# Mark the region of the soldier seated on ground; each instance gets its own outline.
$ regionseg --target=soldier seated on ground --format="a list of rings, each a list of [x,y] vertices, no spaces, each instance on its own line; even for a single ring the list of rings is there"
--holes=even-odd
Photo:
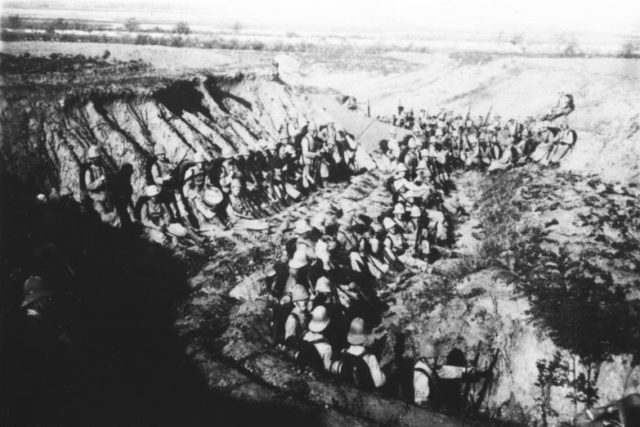
[[[587,409],[577,415],[574,419],[574,424],[578,427],[603,427],[607,426],[632,427],[640,426],[640,394],[635,393],[628,395],[617,401],[615,401],[606,406],[592,409]]]
[[[162,245],[168,245],[169,243],[175,247],[178,243],[178,239],[185,237],[189,234],[187,229],[179,223],[172,222],[172,218],[168,208],[160,200],[160,189],[155,185],[148,185],[145,192],[147,199],[141,207],[140,217],[142,225],[145,227],[145,233],[150,240]]]
[[[368,353],[364,346],[367,337],[364,319],[357,317],[351,323],[347,338],[349,347],[343,350],[336,360],[331,365],[331,372],[337,374],[347,382],[363,390],[370,391],[382,387],[386,383],[386,379],[385,375],[380,368],[378,361],[375,355]]]
[[[551,110],[549,113],[540,117],[540,120],[547,121],[552,121],[562,116],[566,116],[572,112],[575,108],[573,97],[573,95],[567,93],[559,92],[559,97],[557,103]]]
[[[304,335],[298,350],[294,356],[295,360],[303,366],[307,366],[315,369],[328,371],[330,370],[333,354],[333,350],[326,337],[325,332],[331,321],[326,307],[322,306],[315,307],[311,314],[311,320],[308,326],[308,330]]]
[[[564,122],[560,126],[560,130],[553,141],[553,146],[550,151],[548,159],[550,165],[558,165],[563,157],[574,147],[577,140],[577,136],[575,131],[570,129],[568,123]]]
[[[297,348],[300,343],[305,332],[309,321],[309,294],[306,289],[301,285],[297,285],[293,287],[291,294],[291,302],[292,306],[284,325],[284,345],[293,348]]]
[[[330,279],[325,276],[322,276],[316,280],[315,293],[312,303],[313,308],[320,306],[326,307],[331,322],[326,331],[325,335],[333,348],[342,348],[345,343],[346,329],[347,321],[345,317],[345,310],[339,299],[337,292]]]

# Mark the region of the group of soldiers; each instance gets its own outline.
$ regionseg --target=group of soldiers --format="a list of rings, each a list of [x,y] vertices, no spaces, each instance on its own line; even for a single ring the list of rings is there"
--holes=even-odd
[[[505,121],[498,115],[491,116],[491,109],[487,114],[472,118],[469,109],[465,115],[460,114],[456,115],[450,111],[442,111],[435,115],[430,115],[423,109],[416,115],[412,110],[406,111],[402,106],[398,107],[398,115],[392,118],[393,123],[413,132],[399,142],[395,133],[382,142],[380,148],[388,162],[403,162],[413,169],[419,166],[420,160],[425,160],[423,166],[439,179],[446,179],[453,167],[476,168],[489,171],[502,170],[531,161],[544,165],[557,165],[564,156],[576,145],[577,133],[570,128],[565,117],[575,109],[572,94],[560,93],[559,100],[549,113],[536,117],[530,116],[520,122],[512,118]]]
[[[395,369],[392,363],[381,368],[377,356],[368,349],[373,343],[367,332],[376,322],[377,282],[387,274],[409,268],[428,271],[430,257],[434,255],[434,247],[451,245],[451,224],[463,210],[446,199],[452,168],[463,166],[494,170],[529,160],[555,162],[575,143],[575,134],[563,123],[557,130],[549,123],[573,110],[559,107],[544,117],[548,124],[543,130],[532,117],[523,124],[510,120],[504,123],[498,115],[489,122],[489,115],[473,120],[444,113],[436,117],[405,115],[402,124],[415,124],[414,132],[399,141],[395,131],[379,145],[383,154],[376,161],[381,169],[392,172],[385,185],[391,196],[389,208],[377,217],[341,211],[321,213],[308,220],[299,220],[294,227],[294,236],[286,245],[288,267],[276,268],[269,288],[277,303],[274,312],[274,338],[282,350],[299,363],[336,375],[364,390],[381,389],[395,397],[458,413],[479,407],[478,399],[471,406],[464,395],[463,384],[488,380],[494,365],[482,370],[470,365],[461,350],[453,348],[442,364],[421,357],[409,372]],[[538,154],[545,149],[544,159]]]
[[[286,261],[276,264],[267,279],[267,288],[274,301],[273,340],[296,363],[335,375],[365,391],[379,390],[390,396],[452,412],[464,412],[483,403],[477,398],[471,406],[466,397],[469,382],[488,381],[494,365],[477,370],[459,349],[452,349],[444,361],[426,358],[403,363],[402,351],[384,367],[373,349],[375,340],[371,332],[384,308],[377,292],[378,283],[389,273],[409,268],[427,271],[435,246],[451,244],[451,224],[461,210],[444,199],[453,167],[477,167],[491,170],[529,160],[552,163],[563,156],[575,141],[575,133],[565,125],[540,127],[540,119],[549,122],[569,113],[569,108],[562,105],[538,120],[532,118],[521,124],[512,119],[503,123],[498,115],[489,122],[489,115],[474,120],[444,113],[436,116],[405,114],[399,125],[411,128],[415,132],[400,141],[395,133],[381,144],[382,156],[376,160],[379,167],[392,172],[385,185],[390,194],[389,208],[374,218],[363,212],[349,211],[346,207],[316,214],[308,219],[299,219],[284,246]],[[253,150],[242,148],[234,155],[229,150],[214,158],[199,151],[191,160],[171,163],[163,146],[157,144],[147,168],[147,187],[135,205],[131,202],[132,192],[125,179],[108,174],[97,146],[88,147],[80,181],[86,198],[104,222],[117,225],[136,220],[144,227],[146,238],[163,245],[176,245],[185,240],[203,241],[203,230],[227,229],[242,219],[254,219],[272,214],[328,182],[345,179],[362,168],[356,160],[357,143],[351,135],[330,123],[317,127],[311,122],[299,127],[286,122],[276,142],[265,133]],[[595,425],[599,418],[637,420],[640,396],[632,395],[603,410],[586,411],[577,418],[578,425]],[[31,277],[26,281],[23,307],[29,316],[39,316],[51,295],[41,277]],[[55,332],[64,341],[65,333]]]
[[[407,268],[428,272],[430,259],[437,247],[451,245],[451,223],[461,209],[445,200],[447,183],[425,169],[395,161],[386,185],[391,201],[389,207],[373,218],[368,211],[350,210],[345,204],[297,221],[283,251],[287,256],[286,262],[277,264],[269,276],[267,288],[274,299],[273,339],[287,355],[298,363],[339,377],[351,384],[368,391],[379,389],[387,395],[456,412],[466,408],[462,390],[463,384],[484,379],[490,370],[479,370],[468,365],[460,351],[454,348],[444,364],[427,364],[423,359],[414,366],[402,361],[402,354],[382,368],[376,354],[369,349],[375,340],[370,334],[371,328],[377,324],[384,305],[378,298],[379,282]],[[410,138],[409,145],[414,150],[415,138]]]
[[[388,208],[375,217],[368,216],[368,212],[350,211],[344,206],[315,214],[309,219],[300,219],[295,224],[291,238],[285,243],[286,263],[277,264],[269,276],[267,289],[274,298],[273,337],[278,346],[297,363],[334,375],[364,390],[372,391],[378,389],[389,396],[454,412],[469,409],[463,394],[463,384],[485,379],[491,369],[480,370],[468,365],[460,350],[454,348],[445,362],[428,364],[424,358],[408,367],[401,354],[382,368],[375,353],[369,349],[375,340],[369,331],[377,324],[384,305],[378,298],[378,285],[380,281],[407,268],[428,271],[434,247],[450,245],[450,223],[460,210],[445,201],[446,184],[424,170],[411,169],[403,163],[396,163],[387,184],[391,202]]]
[[[271,215],[327,183],[343,180],[364,167],[356,161],[357,144],[352,136],[332,123],[317,126],[307,121],[300,126],[295,122],[287,122],[281,127],[277,139],[264,132],[256,145],[250,148],[242,147],[236,152],[229,147],[214,157],[198,151],[192,158],[175,163],[168,159],[166,148],[158,143],[154,148],[153,156],[146,166],[146,185],[144,193],[134,206],[131,200],[133,191],[126,175],[108,173],[98,146],[90,146],[86,152],[86,161],[81,170],[81,187],[86,198],[105,223],[117,226],[134,221],[142,224],[148,239],[163,245],[176,245],[182,242],[198,243],[203,241],[207,233],[228,229],[241,220],[248,229],[265,230],[269,226],[259,218]]]

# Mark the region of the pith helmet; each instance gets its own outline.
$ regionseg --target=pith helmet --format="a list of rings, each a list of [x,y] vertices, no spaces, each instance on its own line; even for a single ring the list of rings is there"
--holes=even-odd
[[[321,276],[316,282],[315,291],[318,293],[330,293],[331,291],[331,283],[330,279],[325,276]]]
[[[347,338],[348,343],[352,345],[359,345],[363,344],[366,339],[366,331],[365,324],[363,319],[358,317],[353,319],[351,323],[349,332]]]
[[[154,147],[154,155],[158,156],[159,155],[166,154],[166,150],[163,145],[157,144]]]
[[[305,301],[309,299],[309,294],[306,288],[300,284],[296,284],[292,289],[291,293],[293,302],[301,301]]]
[[[329,314],[325,306],[317,306],[312,312],[312,318],[309,324],[308,329],[313,332],[320,333],[325,330],[330,322]]]
[[[160,194],[160,190],[158,186],[156,185],[148,185],[145,189],[145,193],[147,197],[152,197],[156,196]]]
[[[93,159],[98,158],[100,157],[100,153],[98,147],[94,145],[92,145],[88,148],[86,157],[89,159]]]
[[[26,280],[23,286],[24,294],[23,302],[21,306],[25,307],[37,301],[42,298],[52,295],[52,293],[48,288],[47,290],[46,284],[43,279],[39,276],[29,276]]]

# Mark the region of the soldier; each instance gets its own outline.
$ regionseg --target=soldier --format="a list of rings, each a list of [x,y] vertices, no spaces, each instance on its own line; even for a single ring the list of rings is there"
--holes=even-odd
[[[317,279],[315,286],[315,295],[312,302],[312,307],[324,306],[327,309],[331,322],[325,333],[326,338],[334,349],[342,348],[345,344],[347,320],[345,316],[344,308],[341,303],[336,290],[331,281],[327,276],[322,276]]]
[[[284,342],[285,346],[296,348],[299,344],[306,330],[309,319],[308,302],[309,304],[309,294],[306,288],[301,285],[295,285],[291,292],[291,300],[293,307],[285,322]]]
[[[318,306],[311,312],[311,320],[308,326],[308,330],[304,335],[299,350],[295,356],[296,361],[302,365],[311,367],[320,370],[330,371],[333,353],[333,350],[326,337],[325,332],[331,321],[326,307],[322,306]]]
[[[155,185],[148,185],[145,190],[146,196],[148,199],[143,205],[140,212],[141,222],[145,227],[146,235],[150,240],[162,245],[167,245],[170,241],[173,246],[178,245],[178,238],[187,236],[188,230],[180,224],[176,222],[172,222],[171,214],[165,204],[160,201],[160,189]]]
[[[570,129],[567,123],[563,122],[560,127],[560,131],[553,141],[553,146],[549,154],[549,164],[553,165],[557,165],[560,161],[574,146],[577,140],[577,136],[575,131]]]
[[[347,341],[349,345],[340,355],[338,359],[331,364],[331,371],[341,376],[343,379],[361,389],[369,391],[382,387],[386,382],[386,378],[380,367],[376,356],[367,352],[364,346],[367,336],[364,319],[357,317],[352,320],[347,337]]]
[[[113,207],[110,198],[107,175],[106,170],[102,163],[100,152],[97,146],[91,145],[87,151],[86,156],[87,160],[82,177],[82,181],[83,185],[86,190],[95,210],[100,216],[103,222],[107,223],[113,226],[119,226],[120,222],[117,213]]]
[[[206,178],[204,168],[205,155],[198,151],[194,159],[194,163],[185,173],[184,178],[183,193],[187,203],[197,220],[200,228],[210,225],[215,220],[216,216],[214,209],[217,205],[223,201],[223,196],[219,190],[216,192],[207,191],[206,184]],[[205,198],[205,194],[209,196]]]
[[[548,114],[544,115],[540,118],[541,120],[552,121],[562,116],[566,116],[572,112],[575,108],[573,97],[573,95],[561,92],[558,92],[559,96],[558,100],[556,104]]]
[[[420,358],[416,363],[414,369],[414,402],[419,405],[428,402],[437,408],[456,413],[462,412],[466,406],[465,398],[462,394],[462,383],[467,382],[472,382],[486,376],[489,372],[478,372],[474,367],[468,367],[464,353],[455,347],[448,355],[445,364],[441,366],[429,364],[427,358]]]
[[[309,124],[307,132],[301,142],[301,161],[303,165],[302,176],[302,184],[304,188],[308,190],[316,183],[314,179],[316,176],[316,160],[321,154],[317,148],[316,138],[317,136],[317,129],[314,124]]]
[[[171,209],[173,218],[178,218],[180,214],[174,191],[175,191],[175,182],[172,173],[174,169],[166,154],[166,150],[161,144],[156,144],[154,147],[154,157],[150,166],[151,182],[160,188],[160,200],[166,204]]]

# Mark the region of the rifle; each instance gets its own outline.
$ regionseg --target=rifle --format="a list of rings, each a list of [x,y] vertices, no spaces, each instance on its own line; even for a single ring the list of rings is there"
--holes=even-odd
[[[471,104],[470,104],[466,115],[465,122],[470,118],[471,108]]]
[[[493,105],[492,105],[489,110],[486,117],[485,118],[484,122],[482,127],[486,127],[488,123],[489,118],[493,108]]]
[[[472,407],[472,412],[477,413],[481,406],[493,378],[493,371],[499,357],[500,351],[498,348],[494,353],[493,359],[492,360],[486,371],[487,372],[487,376],[483,385],[479,393],[477,398]]]

